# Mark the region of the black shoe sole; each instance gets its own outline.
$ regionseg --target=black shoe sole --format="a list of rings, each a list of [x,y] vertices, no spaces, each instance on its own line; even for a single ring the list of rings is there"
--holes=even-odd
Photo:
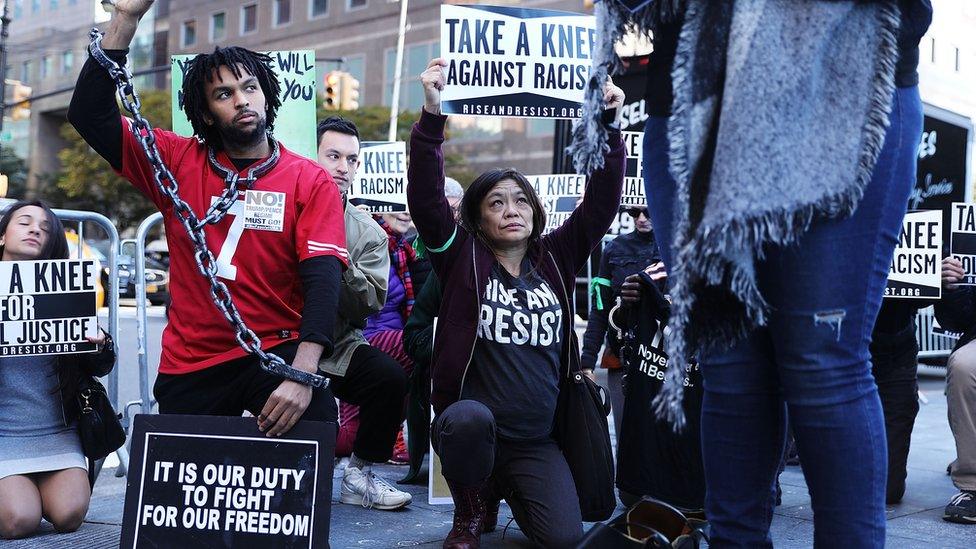
[[[950,514],[944,514],[942,518],[946,521],[959,524],[976,524],[976,516],[969,516]]]

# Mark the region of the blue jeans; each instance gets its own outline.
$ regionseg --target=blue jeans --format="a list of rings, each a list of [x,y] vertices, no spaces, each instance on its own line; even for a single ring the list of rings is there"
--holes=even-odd
[[[886,440],[882,409],[871,370],[869,343],[916,169],[916,150],[923,122],[918,88],[898,88],[893,97],[891,122],[871,181],[853,216],[841,219],[817,219],[794,246],[767,246],[765,257],[757,263],[757,278],[763,296],[770,305],[767,326],[756,329],[730,349],[713,350],[701,357],[705,391],[702,416],[702,442],[707,491],[705,509],[713,529],[712,547],[773,547],[768,533],[773,511],[777,470],[784,450],[787,408],[811,497],[815,524],[815,544],[819,547],[884,547],[885,531]],[[649,118],[644,139],[645,177],[650,212],[666,266],[672,258],[674,183],[667,170],[666,118]]]

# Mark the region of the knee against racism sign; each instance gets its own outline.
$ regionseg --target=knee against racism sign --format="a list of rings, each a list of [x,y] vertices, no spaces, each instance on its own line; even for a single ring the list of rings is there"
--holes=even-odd
[[[255,418],[166,415],[137,415],[135,419],[120,548],[199,547],[328,548],[333,463],[336,432],[335,424],[301,421],[283,438],[269,438],[257,430]]]
[[[349,199],[353,205],[364,206],[372,213],[402,212],[407,210],[406,195],[406,142],[364,142],[361,144],[360,157],[361,164],[349,191]]]
[[[444,114],[556,119],[579,118],[589,71],[591,52],[595,39],[595,20],[593,16],[557,11],[512,7],[441,5],[441,53],[447,62],[445,88],[441,94],[441,107]]]
[[[564,223],[573,212],[581,200],[585,190],[586,177],[576,174],[527,175],[526,176],[539,196],[547,213],[547,222],[543,234],[547,234]],[[622,132],[626,157],[625,177],[621,203],[622,208],[636,207],[641,208],[647,207],[642,174],[643,157],[642,150],[643,132]]]
[[[96,298],[98,273],[95,260],[48,260],[44,261],[0,261],[0,352],[0,356],[52,355],[95,351],[95,344],[88,342],[85,338],[98,335]]]
[[[885,291],[885,297],[904,298],[937,299],[941,297],[942,220],[942,211],[938,210],[913,211],[906,214],[890,266],[887,285]]]
[[[277,113],[275,124],[274,136],[290,150],[312,160],[316,160],[316,76],[314,51],[309,50],[267,52],[272,58],[272,66],[277,74],[282,103]],[[184,75],[194,55],[173,55],[171,59],[171,79],[173,131],[179,135],[188,137],[193,135],[192,127],[183,110],[182,88]]]

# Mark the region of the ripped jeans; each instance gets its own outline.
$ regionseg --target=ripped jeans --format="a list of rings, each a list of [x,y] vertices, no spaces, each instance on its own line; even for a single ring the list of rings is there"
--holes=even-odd
[[[712,547],[773,547],[768,533],[775,500],[775,481],[785,442],[787,409],[812,501],[816,547],[883,547],[885,538],[886,437],[881,404],[871,370],[869,343],[885,286],[889,265],[915,178],[917,150],[922,124],[921,104],[917,88],[898,88],[893,97],[891,121],[872,179],[854,215],[843,219],[817,219],[796,246],[768,247],[765,258],[757,263],[758,282],[769,307],[768,323],[731,348],[712,352],[701,357],[705,393],[701,429],[707,491],[705,511],[712,526]],[[648,119],[644,145],[645,177],[652,221],[661,241],[670,243],[673,181],[659,161],[667,152],[666,119]],[[665,243],[660,251],[669,265],[671,251]]]

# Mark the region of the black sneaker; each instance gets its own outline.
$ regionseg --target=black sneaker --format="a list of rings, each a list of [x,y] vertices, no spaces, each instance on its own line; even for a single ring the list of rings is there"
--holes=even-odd
[[[963,491],[953,496],[950,500],[944,511],[943,519],[952,522],[966,524],[976,524],[976,491]]]

